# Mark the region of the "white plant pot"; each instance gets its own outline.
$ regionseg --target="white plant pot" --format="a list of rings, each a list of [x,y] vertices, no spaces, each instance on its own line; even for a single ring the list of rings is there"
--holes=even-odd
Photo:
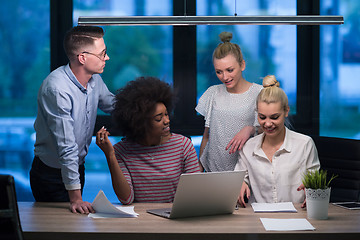
[[[329,218],[328,217],[328,209],[330,196],[331,188],[323,189],[314,189],[306,188],[305,191],[306,195],[306,199],[307,217],[310,219],[316,219],[320,220]]]

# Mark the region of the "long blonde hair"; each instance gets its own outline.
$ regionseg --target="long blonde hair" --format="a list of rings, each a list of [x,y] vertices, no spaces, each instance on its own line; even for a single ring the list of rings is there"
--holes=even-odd
[[[280,88],[280,83],[275,79],[277,78],[273,75],[267,75],[267,76],[263,78],[263,87],[264,87],[260,92],[257,98],[257,107],[259,102],[272,103],[280,102],[283,110],[286,111],[289,109],[288,98],[284,91]]]

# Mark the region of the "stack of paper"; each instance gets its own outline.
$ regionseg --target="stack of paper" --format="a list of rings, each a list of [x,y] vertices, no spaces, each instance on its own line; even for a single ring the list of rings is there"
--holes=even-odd
[[[87,216],[89,217],[96,218],[129,218],[136,217],[140,214],[137,214],[134,210],[134,206],[114,206],[107,198],[102,190],[101,189],[93,201],[92,206],[95,211],[95,213],[91,213]]]
[[[316,230],[307,220],[303,218],[296,219],[286,219],[264,218],[260,218],[261,221],[266,231],[283,231],[306,230]],[[282,202],[280,203],[253,203],[251,204],[253,208],[254,212],[297,212],[292,202]]]
[[[254,211],[255,212],[297,212],[292,202],[281,202],[279,203],[253,203],[251,204]]]
[[[307,220],[303,218],[295,219],[282,219],[264,218],[260,218],[261,221],[266,231],[285,231],[306,230],[315,230],[315,229]]]

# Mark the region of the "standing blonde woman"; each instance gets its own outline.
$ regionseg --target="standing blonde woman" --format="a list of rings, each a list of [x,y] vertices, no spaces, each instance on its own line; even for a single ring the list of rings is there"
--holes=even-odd
[[[261,85],[249,82],[243,77],[242,73],[245,69],[246,65],[240,47],[236,44],[229,42],[232,38],[232,34],[227,32],[222,32],[219,36],[222,41],[213,52],[213,63],[216,75],[223,84],[216,85],[209,87],[199,100],[196,111],[203,115],[205,120],[205,127],[200,148],[200,162],[205,171],[225,171],[234,170],[237,160],[238,152],[251,135],[255,134],[256,119],[255,102],[258,94],[262,88]]]
[[[245,207],[244,195],[248,198],[250,202],[267,202],[271,203],[280,202],[289,202],[302,203],[305,207],[305,196],[301,180],[302,174],[309,170],[320,169],[320,164],[316,147],[312,139],[308,136],[289,130],[284,124],[290,109],[288,103],[288,99],[284,91],[279,87],[279,83],[273,75],[268,75],[263,80],[263,89],[260,93],[257,99],[258,122],[263,131],[263,133],[249,140],[240,151],[240,155],[236,170],[246,170],[247,172],[240,194],[239,201],[242,206]]]

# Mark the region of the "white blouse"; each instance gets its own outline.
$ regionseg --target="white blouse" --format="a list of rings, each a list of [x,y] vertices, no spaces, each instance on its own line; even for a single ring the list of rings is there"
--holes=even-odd
[[[253,126],[258,125],[256,109],[256,99],[262,88],[260,84],[253,83],[246,92],[239,94],[230,93],[226,90],[226,86],[223,84],[216,85],[209,87],[199,100],[196,111],[205,117],[205,127],[209,127],[209,139],[207,144],[200,159],[201,162],[206,171],[233,171],[238,159],[238,152],[231,154],[225,150],[231,139],[245,126]]]
[[[297,189],[302,183],[302,175],[308,170],[320,169],[320,164],[316,147],[311,137],[292,131],[286,128],[286,132],[284,142],[277,152],[276,150],[271,163],[267,157],[261,147],[263,141],[264,133],[249,139],[240,152],[240,157],[235,169],[238,170],[246,170],[245,182],[248,184],[251,190],[251,196],[248,202],[265,202],[269,203],[284,202],[289,202],[299,203],[303,202],[305,198],[304,191],[297,191]]]

